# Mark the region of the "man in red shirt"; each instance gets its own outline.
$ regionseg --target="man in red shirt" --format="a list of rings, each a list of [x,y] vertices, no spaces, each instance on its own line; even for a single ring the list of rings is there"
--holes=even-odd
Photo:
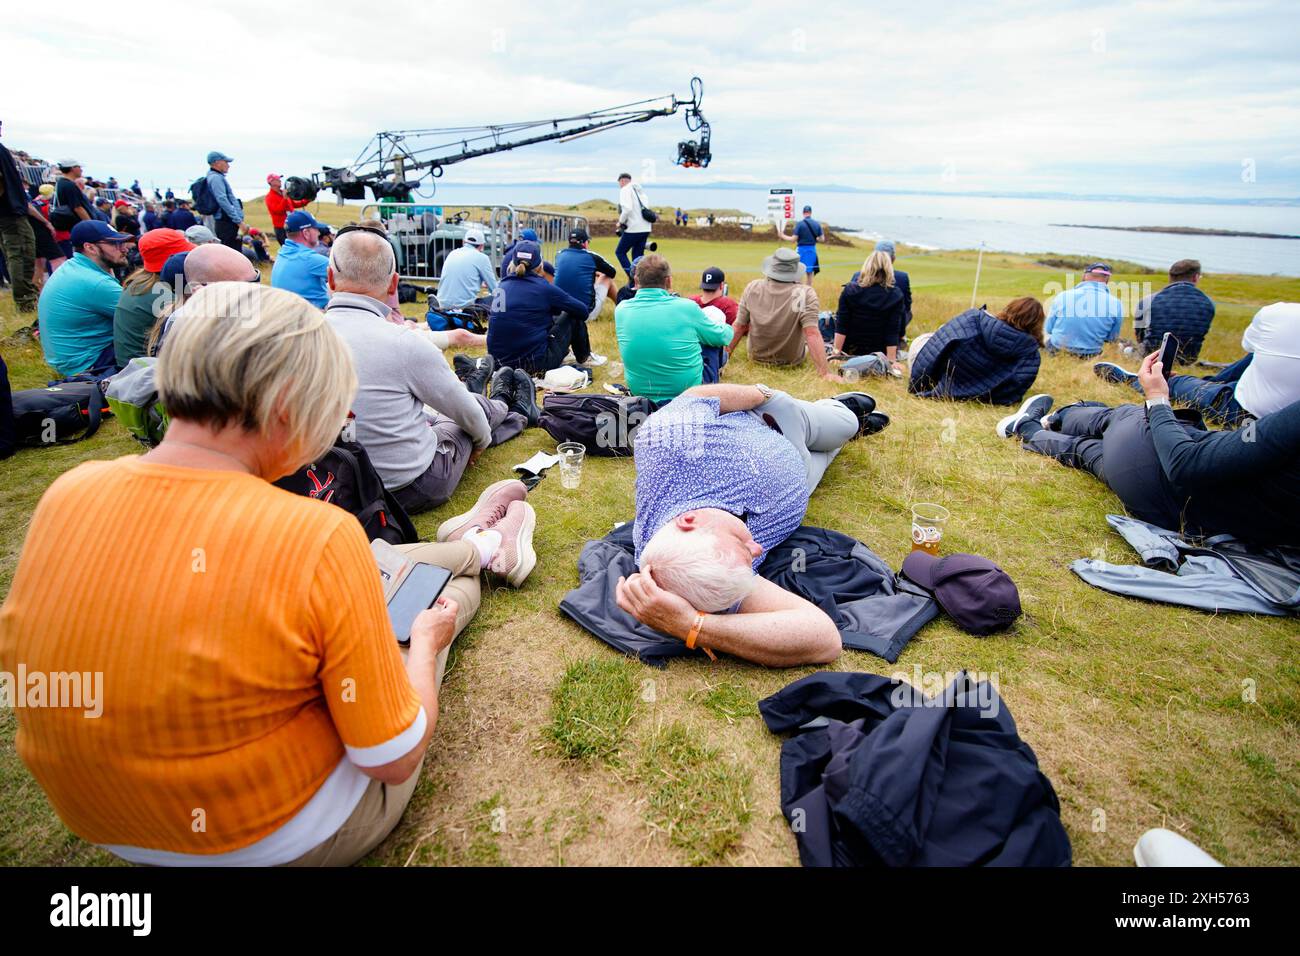
[[[285,195],[282,188],[281,176],[277,174],[268,174],[267,179],[269,190],[265,198],[265,204],[271,219],[277,243],[282,246],[286,240],[285,221],[288,214],[293,211],[307,205],[309,200],[294,200]]]
[[[701,293],[690,298],[702,307],[715,306],[722,312],[729,326],[733,324],[737,315],[738,303],[726,295],[725,278],[723,271],[716,267],[710,267],[704,271],[700,285]]]

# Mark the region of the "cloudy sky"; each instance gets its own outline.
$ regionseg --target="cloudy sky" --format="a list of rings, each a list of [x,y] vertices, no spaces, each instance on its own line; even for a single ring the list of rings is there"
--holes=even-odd
[[[90,174],[180,188],[203,171],[206,150],[217,147],[235,157],[231,178],[240,190],[257,189],[268,171],[301,173],[351,161],[376,130],[470,125],[561,116],[688,89],[691,75],[702,76],[716,159],[707,171],[673,169],[675,146],[687,133],[678,116],[562,144],[533,147],[448,168],[444,182],[607,181],[620,170],[652,171],[660,182],[837,183],[861,188],[1263,198],[1300,196],[1300,12],[1294,2],[923,2],[880,4],[734,0],[641,3],[362,3],[324,0],[302,5],[227,0],[208,8],[149,0],[110,0],[94,13],[27,6],[24,18],[6,17],[7,42],[0,66],[5,144],[50,158],[81,158]]]

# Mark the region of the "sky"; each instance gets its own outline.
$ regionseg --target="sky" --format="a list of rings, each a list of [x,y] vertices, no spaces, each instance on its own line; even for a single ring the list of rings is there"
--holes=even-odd
[[[267,173],[301,174],[351,162],[377,130],[461,126],[558,117],[667,94],[688,95],[691,76],[702,77],[715,159],[705,171],[673,168],[676,143],[689,136],[679,115],[564,143],[536,146],[448,167],[443,182],[608,182],[626,168],[645,181],[672,184],[841,185],[869,189],[1262,199],[1300,196],[1300,4],[1293,2],[924,2],[880,4],[746,0],[641,3],[359,3],[325,0],[304,4],[231,1],[215,4],[109,0],[93,15],[29,4],[23,18],[8,17],[0,80],[4,144],[50,159],[79,158],[90,175],[182,189],[203,172],[209,148],[233,155],[231,182],[243,193],[261,188]]]

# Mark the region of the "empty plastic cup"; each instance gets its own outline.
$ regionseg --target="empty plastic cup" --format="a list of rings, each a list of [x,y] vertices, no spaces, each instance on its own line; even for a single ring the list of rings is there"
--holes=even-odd
[[[586,447],[582,443],[574,442],[564,442],[557,446],[557,454],[560,459],[560,474],[562,487],[566,489],[577,489],[580,484],[583,462],[585,457]]]
[[[917,503],[912,506],[912,551],[921,550],[937,557],[939,553],[944,527],[951,513],[944,507],[934,503]]]

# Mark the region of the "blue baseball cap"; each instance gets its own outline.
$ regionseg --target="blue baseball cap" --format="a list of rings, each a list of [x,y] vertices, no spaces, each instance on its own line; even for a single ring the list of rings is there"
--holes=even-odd
[[[188,252],[182,252],[171,255],[166,260],[160,273],[160,280],[173,289],[178,288],[183,290],[185,283],[184,268]],[[179,286],[176,282],[179,277]]]
[[[873,250],[887,253],[892,257],[896,255],[896,248],[894,242],[887,240],[882,240],[877,242]]]
[[[543,262],[542,252],[538,243],[530,240],[523,240],[516,245],[512,255],[515,261],[524,263],[529,271],[537,269]]]
[[[234,162],[233,158],[216,149],[207,153],[207,162],[209,166],[216,162],[221,161]]]
[[[322,230],[326,227],[319,222],[308,212],[304,210],[296,210],[287,217],[285,223],[286,232],[295,232],[312,227]]]
[[[87,244],[102,242],[124,242],[131,239],[130,235],[113,230],[108,224],[100,220],[85,220],[76,224],[70,232],[70,240],[74,248],[80,248]]]
[[[539,238],[534,229],[526,228],[520,232],[520,239],[534,242],[538,242]]]
[[[802,211],[805,213],[811,213],[812,209],[811,205],[805,205]]]

